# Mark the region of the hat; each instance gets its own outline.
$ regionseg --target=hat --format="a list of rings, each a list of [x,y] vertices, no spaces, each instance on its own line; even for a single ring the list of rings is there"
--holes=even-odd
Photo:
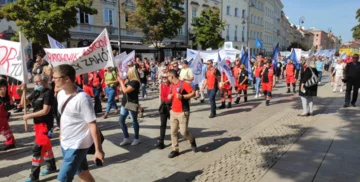
[[[182,64],[184,64],[188,65],[190,63],[186,60],[184,60],[183,59]]]

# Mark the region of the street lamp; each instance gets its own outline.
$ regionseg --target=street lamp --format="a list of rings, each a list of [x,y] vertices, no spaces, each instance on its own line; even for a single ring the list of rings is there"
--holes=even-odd
[[[299,19],[299,31],[301,31],[301,25],[304,24],[305,17],[303,16],[302,15]],[[300,39],[298,43],[298,48],[300,48],[300,42],[302,38],[301,37],[302,36],[300,32],[300,38]]]
[[[249,32],[250,16],[250,8],[255,6],[253,2],[251,1],[253,0],[249,0],[248,11],[248,16],[246,17],[247,19],[247,44],[248,51],[250,51],[249,38]],[[244,19],[242,23],[243,24],[245,24],[246,22]],[[251,52],[247,53],[250,54],[250,53]]]
[[[116,1],[118,2],[118,45],[119,49],[118,54],[122,53],[121,52],[121,5],[120,0]]]

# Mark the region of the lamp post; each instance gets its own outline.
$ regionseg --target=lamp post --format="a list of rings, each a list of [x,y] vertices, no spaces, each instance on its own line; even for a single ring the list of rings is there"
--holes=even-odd
[[[250,16],[250,8],[253,7],[254,7],[254,5],[252,1],[253,0],[249,0],[248,10],[247,14],[248,14],[246,18],[247,20],[247,31],[246,29],[247,33],[247,43],[246,43],[248,50],[248,54],[250,54],[250,50],[249,39],[249,32]],[[242,23],[244,25],[246,22],[244,19]]]
[[[305,17],[303,16],[302,15],[299,19],[299,32],[301,29],[301,25],[304,24]],[[299,46],[301,39],[301,32],[300,35],[300,39],[298,43],[298,48],[300,48],[300,44]]]
[[[122,53],[121,52],[121,5],[120,0],[116,1],[118,2],[118,45],[119,49],[118,54]]]

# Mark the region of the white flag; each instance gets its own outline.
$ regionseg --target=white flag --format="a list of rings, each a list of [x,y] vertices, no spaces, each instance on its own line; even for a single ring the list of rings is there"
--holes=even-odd
[[[225,60],[226,59],[222,59],[218,66],[219,70],[219,72],[220,70],[222,75],[224,71],[224,73],[225,73],[232,87],[235,85],[235,78],[232,72],[230,67],[227,64]]]
[[[29,43],[27,39],[25,38],[24,33],[23,35],[20,31],[19,33],[20,40],[21,48],[20,46],[21,56],[22,64],[23,80],[25,81],[21,81],[26,84],[29,82],[27,71],[26,62],[27,61],[26,58],[26,48],[28,47]]]
[[[107,67],[114,67],[114,57],[112,53],[112,50],[108,34],[106,28],[97,38],[89,47],[77,48],[53,49],[44,49],[46,54],[48,58],[48,62],[55,67],[62,64],[68,64],[73,66],[76,71],[76,74],[79,75],[101,69]]]
[[[123,77],[124,79],[127,72],[128,68],[128,66],[127,66],[129,62],[134,62],[135,58],[135,50],[134,50],[128,54],[123,60],[121,64],[122,65],[117,65],[118,69],[122,74],[121,75],[122,79]]]
[[[203,79],[202,74],[202,66],[203,66],[201,61],[200,54],[198,53],[195,58],[194,60],[189,60],[187,61],[191,62],[190,67],[192,70],[194,74],[194,78],[193,83],[195,84],[199,84],[202,80]]]
[[[53,38],[49,35],[46,36],[48,36],[48,40],[51,48],[56,48],[61,49],[65,48],[62,44]]]
[[[187,61],[194,60],[197,55],[197,54],[200,52],[192,49],[187,49],[186,58]]]
[[[27,75],[26,68],[24,64],[24,62],[22,58],[22,54],[26,54],[22,50],[23,44],[24,44],[26,48],[26,43],[24,39],[24,43],[22,44],[18,42],[9,41],[1,39],[0,40],[0,74],[3,75],[9,76],[18,80],[24,83],[27,83],[28,81],[25,76]],[[20,36],[20,40],[22,40],[21,36],[21,32],[19,35]]]

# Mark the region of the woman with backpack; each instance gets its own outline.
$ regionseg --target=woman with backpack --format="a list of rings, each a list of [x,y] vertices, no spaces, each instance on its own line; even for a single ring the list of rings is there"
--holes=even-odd
[[[300,78],[299,91],[299,95],[301,99],[302,102],[303,112],[297,116],[305,117],[303,116],[313,116],[313,98],[317,96],[318,83],[319,79],[319,74],[316,68],[316,65],[314,61],[312,61],[307,65],[309,65],[305,70],[305,71],[301,73]]]
[[[106,114],[102,117],[105,119],[107,119],[109,113],[111,108],[113,107],[118,115],[119,111],[115,100],[117,84],[117,82],[118,84],[116,71],[114,71],[112,67],[107,67],[107,69],[104,75],[104,78],[106,85],[105,91],[108,98],[107,101],[107,107],[105,113]]]

